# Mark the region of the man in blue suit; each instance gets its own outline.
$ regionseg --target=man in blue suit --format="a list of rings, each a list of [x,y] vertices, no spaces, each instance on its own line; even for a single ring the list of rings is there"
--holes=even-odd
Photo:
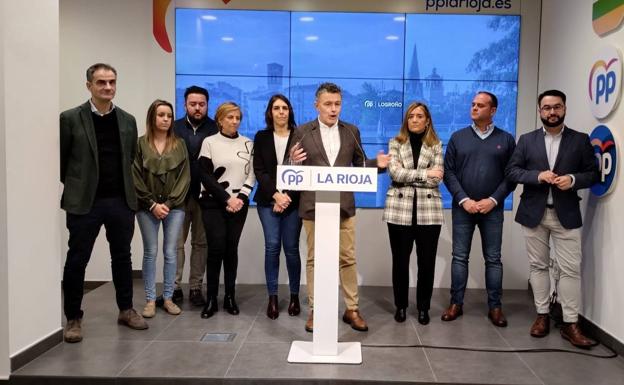
[[[553,259],[559,270],[558,294],[562,305],[564,325],[561,329],[561,336],[579,348],[589,348],[596,343],[583,335],[577,323],[581,296],[581,231],[582,221],[577,191],[589,187],[598,180],[598,169],[588,135],[574,130],[564,125],[566,109],[566,95],[558,90],[548,90],[538,96],[538,110],[544,127],[521,136],[506,170],[506,176],[512,182],[524,185],[515,220],[523,226],[530,267],[530,280],[538,317],[530,329],[531,336],[540,338],[548,335],[550,323],[549,314],[550,277],[549,272],[550,240],[554,247]]]

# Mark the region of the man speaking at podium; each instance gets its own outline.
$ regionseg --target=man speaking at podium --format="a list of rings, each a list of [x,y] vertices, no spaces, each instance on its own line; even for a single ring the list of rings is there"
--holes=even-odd
[[[296,162],[302,160],[302,164],[307,166],[370,167],[386,168],[391,157],[380,152],[375,159],[367,160],[362,148],[359,129],[353,125],[339,120],[342,102],[341,89],[334,83],[322,83],[316,91],[315,107],[318,112],[318,118],[302,125],[294,132],[295,145],[291,151],[291,159]],[[341,192],[340,201],[340,216],[339,271],[346,309],[342,319],[354,329],[360,331],[368,331],[368,326],[359,311],[356,261],[355,256],[355,205],[353,192]],[[306,274],[310,312],[304,329],[309,332],[313,332],[314,271],[315,191],[302,191],[300,198],[299,214],[302,218],[306,234],[308,249],[306,268]]]

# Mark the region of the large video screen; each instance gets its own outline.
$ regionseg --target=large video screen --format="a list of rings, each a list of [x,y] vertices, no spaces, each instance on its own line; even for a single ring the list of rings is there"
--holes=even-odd
[[[319,84],[328,81],[338,84],[343,90],[343,104],[340,119],[359,126],[366,155],[373,158],[380,149],[387,153],[389,140],[397,134],[406,108],[412,101],[423,101],[430,107],[434,125],[445,146],[452,133],[471,124],[469,109],[474,94],[482,89],[498,95],[499,103],[494,124],[515,136],[520,26],[520,16],[320,12],[176,9],[176,116],[184,116],[184,91],[188,86],[197,85],[207,88],[210,94],[209,113],[212,117],[216,108],[222,102],[233,101],[242,106],[244,116],[240,129],[241,134],[254,138],[255,132],[264,128],[264,112],[271,94],[282,93],[290,99],[299,124],[315,119],[314,94]],[[386,190],[391,182],[386,172],[379,176],[378,193],[356,193],[356,206],[361,207],[383,207]],[[442,184],[441,189],[445,208],[451,208],[451,196]],[[512,209],[511,195],[505,202],[505,209]]]

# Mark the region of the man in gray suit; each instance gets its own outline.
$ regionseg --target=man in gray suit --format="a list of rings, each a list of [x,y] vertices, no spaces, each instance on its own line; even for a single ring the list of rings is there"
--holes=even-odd
[[[376,159],[367,160],[361,145],[360,133],[357,127],[339,120],[342,102],[341,88],[332,83],[324,83],[317,87],[315,105],[318,112],[318,118],[302,125],[295,131],[293,142],[297,143],[292,152],[293,160],[297,161],[301,151],[305,152],[303,165],[318,166],[356,167],[368,166],[383,169],[387,167],[390,156],[379,152]],[[357,273],[355,255],[355,205],[353,192],[342,192],[340,200],[340,279],[347,308],[343,316],[343,321],[357,331],[368,331],[368,326],[359,311],[358,300]],[[303,191],[300,196],[299,214],[302,218],[307,237],[308,253],[306,267],[306,274],[310,312],[304,329],[309,332],[313,332],[314,258],[315,192]]]
[[[134,215],[138,205],[131,173],[131,166],[136,152],[137,130],[135,118],[112,103],[116,90],[117,71],[109,64],[97,63],[88,68],[86,74],[86,86],[92,95],[88,102],[60,114],[60,177],[64,186],[61,206],[66,212],[66,225],[69,231],[68,250],[63,275],[64,311],[67,321],[64,331],[64,340],[71,343],[82,341],[81,323],[83,315],[81,304],[83,295],[85,270],[100,228],[104,225],[110,248],[112,273],[119,313],[118,322],[134,329],[147,329],[148,325],[132,306],[132,273],[130,243],[134,232]]]

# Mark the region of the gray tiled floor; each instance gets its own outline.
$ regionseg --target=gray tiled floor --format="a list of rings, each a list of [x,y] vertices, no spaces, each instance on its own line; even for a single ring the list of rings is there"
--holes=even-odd
[[[434,290],[430,324],[424,327],[416,322],[414,305],[408,309],[408,321],[401,324],[394,322],[392,315],[394,310],[391,287],[364,287],[361,291],[361,310],[371,329],[365,333],[356,332],[340,321],[338,334],[341,341],[359,341],[363,344],[361,365],[288,364],[287,358],[292,340],[312,340],[312,335],[305,332],[303,326],[307,317],[307,311],[296,317],[289,317],[284,310],[276,321],[265,317],[266,295],[263,285],[240,285],[236,296],[242,313],[234,317],[221,310],[209,320],[199,318],[200,308],[191,307],[186,301],[182,306],[184,312],[175,318],[159,310],[147,331],[136,331],[117,325],[113,284],[106,284],[85,295],[84,342],[77,344],[60,344],[14,373],[11,379],[18,383],[66,383],[84,376],[89,377],[86,382],[152,383],[254,383],[269,379],[281,383],[331,383],[345,381],[350,383],[371,382],[507,384],[624,384],[624,358],[601,359],[566,353],[508,353],[474,352],[426,348],[372,347],[387,344],[411,345],[416,344],[490,348],[553,348],[574,349],[558,335],[557,329],[544,339],[533,339],[527,333],[533,318],[533,309],[529,295],[524,291],[505,291],[504,309],[509,321],[508,328],[496,328],[488,322],[484,290],[467,290],[463,316],[454,322],[447,323],[440,321],[439,316],[448,302],[448,290]],[[232,342],[200,342],[201,337],[207,332],[236,333]],[[141,281],[135,281],[135,304],[139,311],[143,304]],[[281,287],[281,309],[287,308],[287,287]],[[606,354],[606,350],[599,345],[591,353]]]

